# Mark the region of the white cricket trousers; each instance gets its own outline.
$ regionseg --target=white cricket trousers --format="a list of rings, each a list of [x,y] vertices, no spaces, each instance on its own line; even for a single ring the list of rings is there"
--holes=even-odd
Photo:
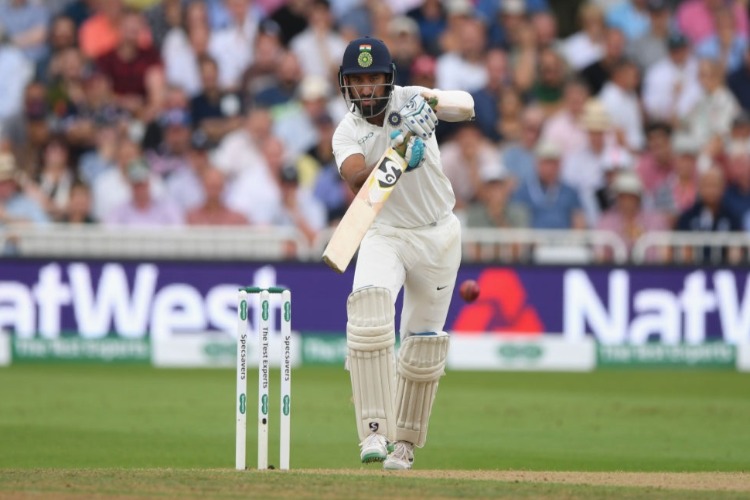
[[[433,225],[407,229],[374,224],[364,237],[359,250],[352,290],[370,286],[384,287],[390,290],[394,302],[403,286],[404,296],[400,325],[401,340],[415,333],[443,331],[454,288],[461,259],[461,233],[460,222],[453,213]]]

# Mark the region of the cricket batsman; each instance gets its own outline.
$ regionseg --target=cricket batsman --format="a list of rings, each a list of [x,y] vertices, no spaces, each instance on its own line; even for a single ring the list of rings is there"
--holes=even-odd
[[[400,145],[407,165],[392,193],[360,244],[352,291],[347,302],[347,364],[351,379],[362,462],[382,462],[386,470],[410,470],[414,460],[414,447],[422,448],[426,441],[429,421],[440,378],[444,373],[450,337],[443,331],[461,258],[460,224],[453,212],[455,197],[450,183],[443,171],[437,142],[434,133],[438,120],[460,121],[474,118],[474,101],[467,92],[394,86],[395,67],[388,49],[381,40],[365,37],[349,42],[339,72],[339,86],[350,111],[338,126],[332,140],[334,154],[341,176],[355,193],[359,191],[386,149]],[[400,323],[400,346],[398,359],[394,356],[395,336],[395,301],[402,287],[404,292]]]

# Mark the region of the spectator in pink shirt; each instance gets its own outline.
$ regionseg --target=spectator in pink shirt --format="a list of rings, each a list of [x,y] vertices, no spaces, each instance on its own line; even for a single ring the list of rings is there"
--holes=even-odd
[[[597,225],[597,229],[611,231],[620,236],[630,251],[642,234],[649,231],[669,230],[668,220],[660,213],[652,211],[643,211],[641,202],[643,191],[643,186],[637,175],[629,170],[621,170],[616,176],[611,187],[616,194],[615,205],[602,215]],[[611,260],[612,256],[604,249],[599,249],[600,255],[604,260]]]
[[[748,15],[743,6],[743,2],[732,0],[687,0],[681,4],[676,13],[677,24],[679,29],[693,44],[697,44],[716,34],[715,13],[730,5],[735,23],[737,34],[748,39]]]
[[[673,160],[671,148],[671,140],[672,130],[670,126],[664,123],[653,123],[647,128],[646,135],[646,150],[642,155],[636,166],[636,170],[643,184],[644,191],[648,196],[652,196],[656,191],[662,187],[673,171]]]
[[[114,209],[106,221],[109,225],[138,226],[168,226],[181,225],[184,217],[175,204],[165,197],[157,200],[152,197],[149,184],[151,173],[146,163],[139,159],[130,163],[127,168],[127,177],[131,185],[132,193],[132,200]]]

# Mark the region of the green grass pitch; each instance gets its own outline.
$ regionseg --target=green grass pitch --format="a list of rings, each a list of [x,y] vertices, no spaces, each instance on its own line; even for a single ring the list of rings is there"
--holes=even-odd
[[[426,448],[417,451],[415,470],[446,470],[446,478],[411,475],[388,478],[374,465],[360,465],[348,376],[342,367],[305,367],[293,372],[292,441],[292,468],[303,472],[234,472],[234,370],[163,370],[143,366],[60,365],[20,365],[0,370],[0,494],[39,491],[48,494],[127,494],[168,497],[206,496],[203,486],[220,497],[248,496],[248,490],[267,497],[354,498],[385,495],[420,497],[595,497],[639,498],[652,492],[661,497],[738,496],[740,492],[649,489],[641,485],[574,485],[476,480],[448,475],[461,471],[528,471],[737,472],[741,481],[747,481],[750,468],[750,375],[724,371],[603,371],[592,373],[502,373],[450,372],[442,379]],[[255,467],[256,382],[252,374],[248,383],[248,467]],[[272,379],[270,464],[278,462],[278,371],[274,370]],[[319,474],[307,469],[328,469]]]

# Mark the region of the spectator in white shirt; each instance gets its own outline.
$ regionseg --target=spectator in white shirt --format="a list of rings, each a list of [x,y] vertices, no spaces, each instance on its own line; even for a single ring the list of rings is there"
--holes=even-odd
[[[728,138],[734,118],[740,113],[740,107],[735,97],[727,87],[725,83],[725,74],[721,63],[713,60],[704,59],[699,62],[698,78],[704,94],[686,117],[683,124],[687,128],[692,139],[702,148],[708,148],[705,152],[713,156],[718,155],[723,148],[724,140]]]
[[[20,117],[23,105],[24,89],[31,79],[34,71],[32,63],[25,57],[22,51],[6,41],[0,25],[0,75],[3,75],[0,79],[0,135],[6,134],[11,121]]]
[[[335,32],[329,4],[327,0],[314,0],[309,12],[308,28],[297,35],[290,41],[290,50],[297,56],[305,75],[316,75],[332,80],[337,73],[347,43]]]
[[[211,35],[204,3],[199,2],[193,2],[186,9],[186,26],[172,28],[166,36],[161,51],[168,83],[181,87],[189,97],[195,96],[202,90],[200,78],[200,73],[198,61],[201,56],[207,56],[209,52],[209,43]]]
[[[248,170],[254,170],[262,161],[260,150],[263,141],[270,137],[273,122],[270,112],[263,108],[254,108],[248,114],[245,120],[244,126],[226,135],[221,141],[214,153],[212,159],[213,164],[231,178],[238,176],[242,172]]]
[[[643,148],[645,140],[643,132],[643,119],[639,100],[636,92],[639,82],[639,70],[635,63],[624,59],[614,69],[611,81],[605,85],[599,95],[600,99],[612,118],[613,124],[623,136],[621,140],[627,148],[633,151],[639,151]]]
[[[692,57],[691,50],[687,39],[682,34],[672,34],[668,41],[668,56],[652,65],[645,74],[642,92],[643,103],[647,121],[663,121],[674,125],[687,115],[701,96],[701,89],[697,80],[698,66],[697,60]]]
[[[212,57],[217,61],[219,68],[219,81],[224,90],[235,90],[239,88],[241,78],[245,70],[249,67],[253,60],[253,54],[254,42],[258,29],[260,13],[254,9],[249,8],[249,0],[226,0],[226,4],[231,16],[231,24],[226,28],[212,33],[209,43],[209,51]]]
[[[463,90],[469,92],[474,92],[484,87],[487,81],[487,73],[485,63],[485,56],[486,28],[482,22],[474,18],[465,18],[460,20],[458,50],[442,54],[437,58],[436,75],[437,88]]]
[[[581,29],[563,41],[562,52],[567,62],[573,70],[578,71],[601,59],[604,52],[604,38],[605,30],[604,13],[600,7],[592,3],[583,3],[579,9],[579,20]]]

